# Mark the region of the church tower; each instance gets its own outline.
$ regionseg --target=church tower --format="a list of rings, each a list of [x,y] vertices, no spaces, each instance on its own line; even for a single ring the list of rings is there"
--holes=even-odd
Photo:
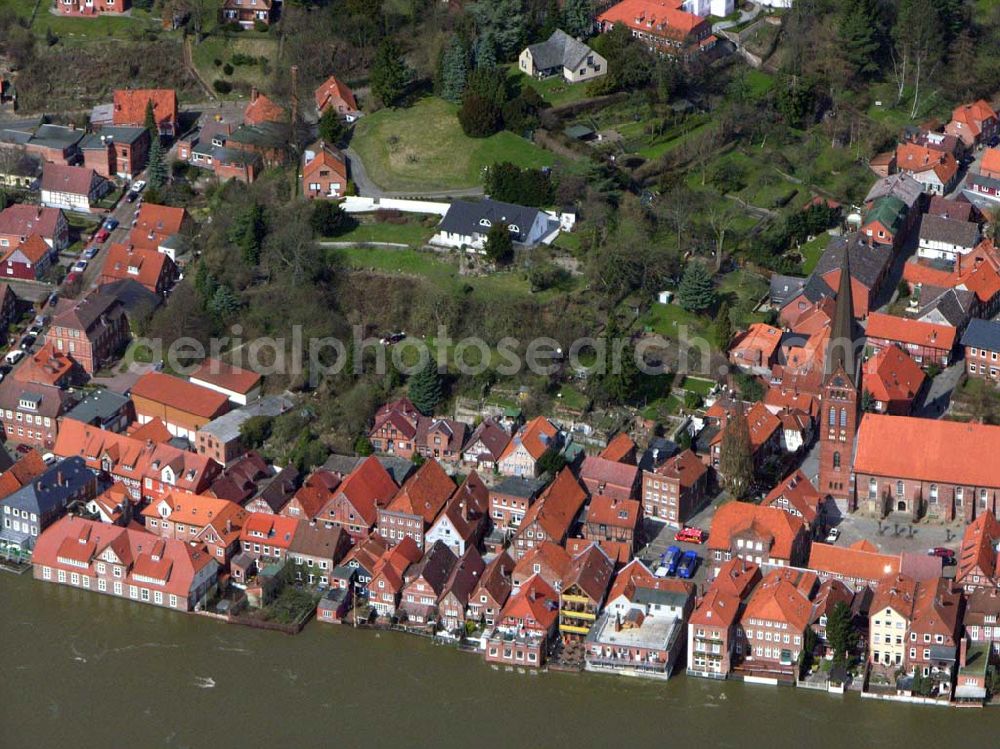
[[[844,250],[831,333],[824,359],[824,376],[820,394],[821,406],[819,433],[820,444],[818,489],[821,494],[832,496],[842,514],[856,509],[852,472],[855,442],[859,418],[860,357],[858,353],[859,336],[854,317],[848,244]]]

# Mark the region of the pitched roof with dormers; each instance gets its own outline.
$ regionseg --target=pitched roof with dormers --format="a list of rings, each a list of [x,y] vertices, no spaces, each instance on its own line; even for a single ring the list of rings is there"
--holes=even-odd
[[[771,507],[764,507],[736,501],[732,501],[721,506],[713,517],[708,544],[710,550],[730,551],[732,536],[753,527],[761,535],[769,536],[773,541],[768,555],[773,559],[791,560],[796,538],[805,531],[802,520],[778,509]]]
[[[386,509],[389,512],[395,512],[422,517],[427,526],[432,523],[455,491],[455,484],[437,461],[432,459],[427,461],[411,476],[406,480]]]
[[[587,497],[586,492],[569,469],[565,467],[526,513],[519,527],[524,530],[537,522],[551,539],[562,539],[567,535]]]

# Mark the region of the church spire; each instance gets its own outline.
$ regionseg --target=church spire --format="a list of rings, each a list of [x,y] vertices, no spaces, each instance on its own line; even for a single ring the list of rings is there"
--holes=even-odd
[[[824,375],[828,376],[841,369],[850,377],[853,384],[857,385],[857,359],[855,343],[855,333],[856,329],[853,308],[853,300],[850,267],[850,252],[851,240],[848,240],[844,248],[834,314],[826,359]]]

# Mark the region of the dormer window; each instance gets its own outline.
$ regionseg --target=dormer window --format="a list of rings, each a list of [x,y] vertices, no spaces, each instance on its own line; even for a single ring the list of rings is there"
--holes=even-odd
[[[508,228],[511,233],[519,234],[519,229],[518,225],[514,224],[509,224]]]
[[[481,218],[479,222],[480,226],[489,227],[493,226],[490,220],[486,218]]]

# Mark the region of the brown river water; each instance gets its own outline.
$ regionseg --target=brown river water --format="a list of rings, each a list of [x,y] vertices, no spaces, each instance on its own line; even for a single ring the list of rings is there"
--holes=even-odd
[[[788,688],[713,682],[679,675],[665,683],[602,675],[551,673],[531,674],[494,670],[479,658],[421,638],[311,623],[297,636],[254,630],[0,572],[0,747],[172,747],[398,747],[648,747],[732,747],[740,749],[799,747],[881,747],[1000,746],[1000,708],[975,710],[883,703]]]

